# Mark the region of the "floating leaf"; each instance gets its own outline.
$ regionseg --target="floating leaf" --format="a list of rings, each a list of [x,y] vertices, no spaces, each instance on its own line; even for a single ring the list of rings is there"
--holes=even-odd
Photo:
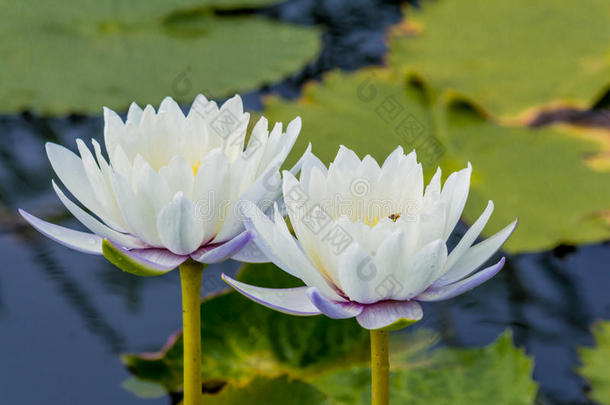
[[[585,377],[591,386],[592,390],[589,395],[593,400],[600,404],[610,404],[610,370],[608,366],[610,359],[610,322],[600,322],[595,326],[593,331],[595,338],[596,346],[591,348],[579,348],[580,357],[583,364],[579,371],[581,375]]]
[[[203,404],[214,405],[272,404],[309,405],[330,405],[325,395],[311,385],[302,381],[291,379],[286,376],[282,376],[276,378],[258,377],[245,386],[231,386],[216,395],[203,395]]]
[[[412,10],[402,25],[398,26],[390,37],[388,59],[390,66],[402,72],[415,71],[432,87],[439,90],[451,89],[472,100],[496,116],[504,118],[529,118],[535,108],[564,105],[586,108],[591,107],[610,87],[610,3],[606,0],[587,0],[579,3],[577,8],[569,2],[550,0],[531,1],[525,0],[441,0],[422,3],[421,11]]]
[[[312,83],[306,87],[303,96],[294,102],[273,98],[266,100],[265,116],[271,120],[284,121],[296,115],[303,117],[304,126],[296,148],[302,150],[309,141],[314,145],[314,152],[327,164],[332,160],[340,144],[345,144],[361,155],[369,154],[381,161],[399,144],[407,151],[415,148],[429,173],[439,162],[445,175],[472,162],[473,172],[470,197],[464,213],[465,222],[472,223],[479,216],[489,199],[493,199],[496,208],[484,233],[489,235],[519,217],[520,223],[517,231],[507,242],[505,249],[514,253],[550,249],[561,243],[591,243],[610,238],[610,228],[604,219],[610,205],[610,172],[594,169],[587,159],[603,152],[604,145],[583,134],[580,129],[555,126],[536,128],[516,126],[500,126],[479,112],[472,104],[448,94],[435,95],[416,77],[399,78],[389,70],[371,69],[352,74],[334,73],[326,75],[322,83]]]
[[[31,109],[45,114],[100,113],[103,105],[122,111],[133,99],[141,104],[158,104],[167,94],[182,102],[190,102],[199,91],[218,99],[274,81],[300,68],[318,52],[320,44],[318,31],[314,28],[282,23],[258,16],[220,16],[204,8],[161,14],[171,4],[175,7],[196,3],[189,1],[164,2],[156,1],[147,9],[148,1],[124,2],[117,6],[111,0],[81,3],[67,2],[38,7],[5,0],[0,5],[0,35],[8,40],[0,42],[0,54],[4,56],[0,71],[0,111],[15,112],[25,109]],[[209,4],[231,4],[227,1],[216,1]]]
[[[532,379],[533,361],[520,349],[515,348],[512,344],[510,333],[505,333],[494,343],[482,349],[438,349],[428,360],[417,363],[404,363],[391,360],[391,403],[406,405],[433,404],[443,405],[480,404],[488,403],[493,397],[493,403],[500,405],[533,405],[537,390],[536,384]],[[348,370],[333,371],[317,376],[312,384],[335,400],[335,405],[364,405],[370,403],[370,370],[366,368],[352,368]]]
[[[148,399],[164,397],[167,394],[163,387],[155,383],[140,380],[133,377],[128,379],[122,383],[122,387],[127,390],[131,392],[140,398]]]

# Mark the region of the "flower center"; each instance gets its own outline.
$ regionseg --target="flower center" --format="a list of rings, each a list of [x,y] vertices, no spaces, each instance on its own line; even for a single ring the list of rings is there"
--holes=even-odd
[[[378,224],[380,219],[378,215],[377,217],[372,220],[372,221],[367,218],[365,224],[366,222],[366,225],[371,227],[371,228]]]
[[[200,161],[197,161],[196,163],[191,166],[191,167],[193,171],[194,175],[197,175],[197,173],[199,169],[200,165]]]

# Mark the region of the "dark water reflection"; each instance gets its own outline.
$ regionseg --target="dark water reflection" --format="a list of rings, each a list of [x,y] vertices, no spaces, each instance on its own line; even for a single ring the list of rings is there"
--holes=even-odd
[[[120,272],[101,258],[74,252],[47,240],[25,225],[15,213],[18,206],[44,217],[77,228],[50,188],[51,169],[43,154],[44,142],[51,140],[75,148],[75,137],[100,139],[103,127],[101,118],[77,117],[46,119],[25,115],[0,118],[0,259],[3,263],[0,275],[0,402],[30,404],[167,404],[169,399],[139,400],[119,386],[129,376],[118,359],[119,352],[154,351],[180,326],[180,294],[178,272],[158,278],[139,278]],[[586,404],[585,382],[573,372],[578,363],[575,346],[593,344],[589,328],[596,319],[610,319],[610,271],[610,244],[582,246],[567,255],[550,252],[509,257],[507,268],[490,282],[472,292],[447,302],[425,306],[426,317],[420,326],[433,328],[442,332],[444,344],[476,347],[491,342],[506,328],[511,328],[516,342],[527,350],[536,360],[535,378],[541,385],[540,403]],[[307,24],[321,24],[327,27],[323,55],[300,73],[280,83],[245,96],[246,108],[259,109],[261,95],[273,91],[288,97],[296,96],[302,83],[333,67],[352,69],[368,64],[381,62],[385,49],[383,42],[385,26],[400,20],[398,3],[367,0],[349,2],[301,0],[270,9],[264,13],[286,20]],[[208,292],[221,287],[219,272],[234,272],[239,264],[229,262],[223,265],[211,266],[204,276],[204,290]]]

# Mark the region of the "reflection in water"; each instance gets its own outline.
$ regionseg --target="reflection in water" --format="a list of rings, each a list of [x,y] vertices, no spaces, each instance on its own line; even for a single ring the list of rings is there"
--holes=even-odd
[[[125,278],[123,274],[119,271],[106,271],[109,269],[103,269],[96,272],[96,277],[105,288],[108,293],[122,297],[127,310],[132,313],[138,313],[143,309],[142,304],[142,289],[144,288],[141,277],[133,277]]]
[[[54,258],[53,252],[40,242],[39,238],[28,240],[28,244],[36,260],[41,265],[36,267],[44,272],[42,273],[55,283],[60,292],[69,302],[73,310],[77,312],[80,317],[85,328],[102,339],[112,353],[117,354],[125,350],[124,344],[125,339],[120,332],[116,329],[107,321],[105,316],[88,297],[92,296],[86,292]]]

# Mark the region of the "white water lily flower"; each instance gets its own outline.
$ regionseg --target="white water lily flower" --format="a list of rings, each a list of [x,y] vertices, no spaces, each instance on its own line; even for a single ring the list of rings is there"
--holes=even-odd
[[[291,235],[282,217],[277,213],[273,221],[252,204],[245,210],[246,228],[255,232],[255,243],[280,268],[303,281],[307,286],[290,289],[270,289],[248,285],[223,275],[224,280],[251,299],[276,310],[297,315],[314,315],[322,313],[332,318],[356,318],[362,327],[370,330],[399,328],[421,319],[423,314],[419,301],[436,301],[452,298],[486,281],[502,269],[505,259],[475,273],[504,243],[516,226],[516,220],[489,238],[473,246],[490,217],[494,207],[492,201],[449,254],[446,243],[461,215],[469,192],[471,166],[451,174],[441,188],[440,168],[424,190],[422,167],[416,160],[415,152],[405,155],[399,146],[381,166],[369,155],[360,160],[352,150],[341,147],[333,163],[327,168],[311,153],[306,153],[299,180],[288,172],[284,172],[283,185],[284,199],[297,240]]]
[[[76,231],[46,222],[21,210],[22,216],[35,228],[52,239],[70,248],[92,254],[103,254],[120,269],[141,275],[160,275],[175,268],[190,257],[202,263],[215,263],[230,257],[245,261],[265,261],[265,257],[249,257],[244,248],[252,239],[252,233],[244,229],[237,207],[244,201],[253,202],[265,210],[281,193],[280,168],[293,146],[301,128],[300,118],[293,119],[283,134],[281,123],[276,124],[269,134],[267,120],[262,117],[254,127],[247,146],[243,148],[250,114],[244,112],[241,98],[237,94],[220,107],[199,94],[186,117],[172,98],[164,99],[157,112],[149,105],[142,109],[134,103],[130,106],[125,123],[113,110],[104,108],[104,141],[109,160],[104,158],[100,145],[93,139],[93,153],[82,140],[76,139],[80,157],[62,146],[51,143],[46,144],[47,155],[58,178],[82,207],[68,198],[53,181],[53,188],[64,205],[91,233]]]

